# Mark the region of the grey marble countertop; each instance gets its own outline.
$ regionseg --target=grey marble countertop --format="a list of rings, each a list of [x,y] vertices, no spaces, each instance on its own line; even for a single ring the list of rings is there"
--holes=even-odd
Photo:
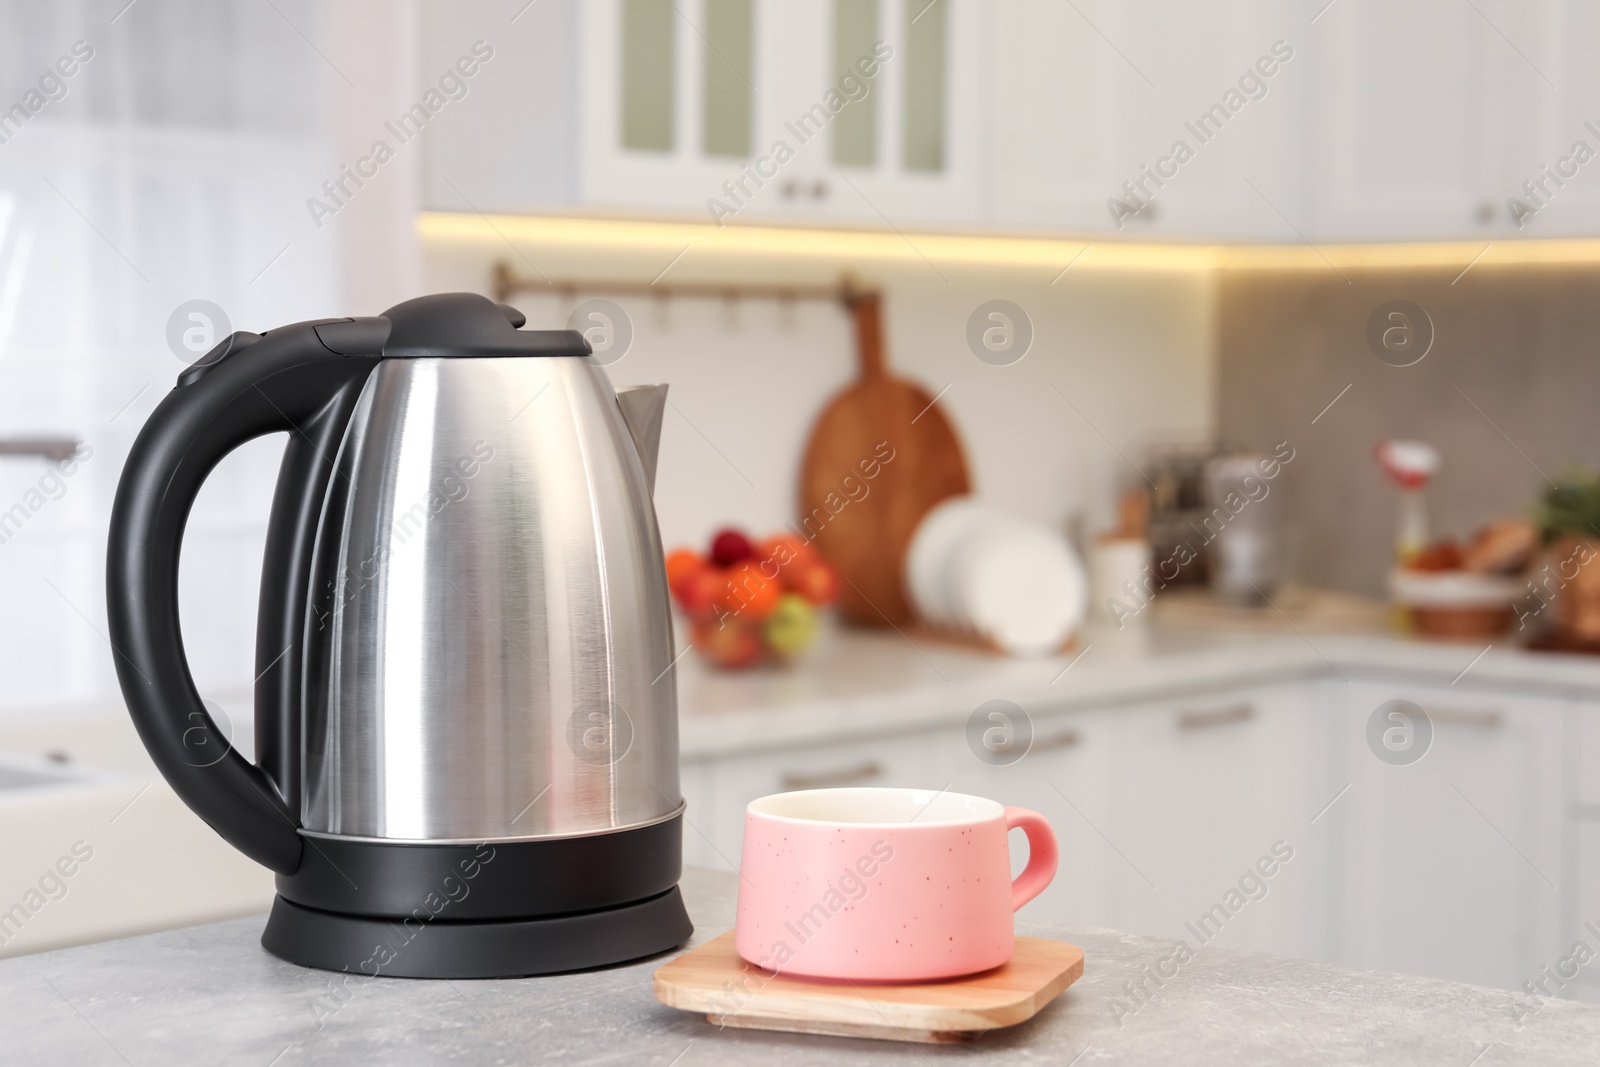
[[[962,1046],[928,1046],[717,1029],[702,1017],[665,1008],[651,998],[651,974],[663,959],[591,973],[514,981],[445,982],[359,978],[342,987],[336,976],[280,962],[258,946],[263,919],[254,917],[0,961],[0,1063],[26,1065],[218,1064],[287,1067],[303,1064],[618,1064],[686,1067],[709,1064],[822,1065],[966,1061],[1026,1064],[1342,1065],[1391,1064],[1490,1067],[1511,1063],[1592,1065],[1600,1060],[1600,1008],[1567,1001],[1541,1002],[1509,992],[1203,946],[1160,984],[1146,973],[1173,955],[1173,944],[1152,938],[1019,922],[1019,932],[1067,939],[1086,950],[1086,975],[1035,1019]],[[690,868],[683,884],[699,942],[731,926],[736,875]],[[1129,995],[1140,980],[1152,994]]]

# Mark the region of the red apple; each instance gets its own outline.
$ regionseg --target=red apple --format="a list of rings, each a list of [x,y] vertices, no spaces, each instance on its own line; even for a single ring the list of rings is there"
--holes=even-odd
[[[707,566],[705,559],[691,549],[678,549],[666,555],[665,570],[669,588],[676,596],[690,576]]]
[[[832,567],[819,559],[796,568],[787,569],[784,576],[790,589],[802,596],[814,606],[824,607],[834,602],[839,592],[839,578]]]
[[[783,593],[783,587],[773,568],[754,561],[746,561],[727,570],[725,586],[719,594],[716,603],[722,610],[743,620],[756,622],[766,618],[776,606]],[[766,577],[766,572],[774,572],[771,578]]]
[[[713,620],[696,621],[692,630],[692,644],[710,663],[726,669],[738,669],[752,666],[762,658],[764,647],[758,630],[755,626],[731,618],[720,622]]]
[[[721,567],[727,567],[751,558],[754,554],[754,549],[748,537],[741,531],[731,528],[724,528],[713,537],[710,554],[711,561]]]
[[[797,535],[785,533],[764,540],[757,550],[757,558],[763,562],[770,561],[782,570],[814,561],[817,557],[815,550],[810,543]]]
[[[706,566],[694,572],[684,579],[682,586],[677,591],[678,603],[688,617],[697,620],[714,618],[718,613],[717,603],[727,584],[727,575],[721,568]]]

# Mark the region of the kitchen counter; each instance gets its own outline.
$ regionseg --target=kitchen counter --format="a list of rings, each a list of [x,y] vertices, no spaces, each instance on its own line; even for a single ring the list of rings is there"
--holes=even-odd
[[[1088,626],[1074,649],[1062,655],[1030,660],[1011,659],[958,645],[920,632],[827,630],[796,667],[727,672],[710,667],[696,653],[685,654],[678,663],[681,753],[686,761],[964,724],[974,706],[1001,697],[1028,709],[1106,706],[1291,679],[1406,676],[1412,679],[1528,693],[1600,697],[1600,657],[1410,640],[1385,634],[1337,635],[1182,629],[1158,624],[1124,629]]]
[[[1067,939],[1086,950],[1086,975],[1034,1020],[958,1048],[715,1029],[700,1016],[668,1009],[652,1000],[650,975],[666,957],[598,972],[515,981],[426,981],[340,977],[279,962],[259,947],[260,916],[0,961],[0,1059],[9,1064],[255,1064],[278,1067],[317,1063],[461,1064],[743,1064],[927,1063],[947,1059],[1014,1064],[1408,1064],[1592,1064],[1600,1044],[1600,1008],[1556,999],[1543,1004],[1515,993],[1204,946],[1159,988],[1143,972],[1172,954],[1172,942],[1147,937],[1030,924],[1023,915],[1018,932]],[[732,925],[736,875],[690,868],[683,885],[699,943]],[[1127,991],[1140,978],[1156,994],[1140,1005]]]
[[[1340,696],[1342,674],[1358,682],[1426,683],[1468,708],[1521,710],[1532,719],[1508,719],[1507,747],[1446,767],[1431,756],[1444,779],[1493,767],[1502,826],[1529,826],[1534,837],[1512,836],[1524,850],[1544,848],[1543,870],[1593,862],[1580,835],[1542,843],[1540,827],[1559,828],[1569,803],[1594,799],[1577,774],[1594,763],[1585,756],[1564,766],[1560,752],[1600,751],[1600,719],[1542,724],[1538,742],[1529,731],[1563,702],[1523,699],[1543,694],[1574,697],[1600,712],[1600,659],[1482,647],[1407,641],[1388,636],[1182,628],[1162,624],[1142,628],[1089,630],[1078,652],[1039,660],[1010,660],[944,642],[919,632],[829,632],[794,670],[712,671],[691,651],[678,662],[685,792],[693,815],[684,842],[693,861],[731,867],[740,850],[743,806],[753,797],[779,790],[790,772],[822,773],[882,762],[884,782],[942,784],[959,778],[971,791],[992,792],[1000,785],[981,779],[959,732],[975,707],[996,697],[1010,700],[1037,715],[1106,710],[1095,719],[1121,724],[1117,709],[1129,709],[1129,744],[1145,743],[1133,720],[1163,701],[1227,703],[1219,694],[1284,683],[1290,690],[1325,678],[1319,699]],[[102,788],[10,799],[5,850],[0,860],[0,908],[16,901],[75,840],[92,843],[97,858],[72,885],[70,897],[38,912],[19,935],[0,939],[0,957],[253,913],[271,901],[272,877],[223,843],[159,779],[119,702],[0,720],[0,750],[30,756],[61,752],[81,767],[114,772],[119,780]],[[1451,914],[1481,922],[1492,916],[1541,933],[1514,958],[1504,943],[1499,967],[1471,972],[1472,979],[1515,987],[1569,944],[1572,931],[1544,911],[1487,914],[1469,909]],[[1031,760],[1006,778],[1005,790],[1088,832],[1048,784],[1057,762]],[[1143,931],[1170,929],[1159,911],[1109,911],[1111,897],[1097,890],[1060,915]],[[1337,926],[1308,918],[1298,942],[1255,945],[1306,954],[1339,952]],[[247,751],[252,730],[249,693],[206,693],[231,714],[234,738]],[[1281,801],[1316,813],[1345,783],[1305,772],[1305,795]],[[1482,825],[1456,825],[1447,819],[1429,834],[1455,833],[1469,855]],[[1245,754],[1236,763],[1272,791],[1271,763]],[[1171,844],[1152,829],[1150,838],[1117,844],[1162,858]],[[1268,830],[1234,811],[1221,823],[1248,837]],[[1093,762],[1118,745],[1102,730],[1089,736]],[[1146,805],[1168,785],[1136,777]],[[1209,764],[1198,765],[1172,782],[1205,780]],[[1121,863],[1097,836],[1080,844]],[[1269,720],[1279,698],[1268,694],[1258,707]],[[1126,810],[1126,800],[1106,794],[1107,811]],[[1174,805],[1186,786],[1171,784]],[[1234,840],[1246,852],[1258,842]]]

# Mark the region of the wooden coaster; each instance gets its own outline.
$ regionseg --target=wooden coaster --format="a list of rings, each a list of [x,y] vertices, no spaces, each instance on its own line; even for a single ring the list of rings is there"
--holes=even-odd
[[[927,1043],[951,1043],[972,1040],[984,1031],[1010,1026],[1031,1018],[1083,974],[1084,955],[1073,945],[1039,938],[1017,937],[1012,959],[1003,966],[971,976],[914,984],[809,981],[781,976],[775,977],[737,957],[732,930],[662,965],[654,974],[654,994],[661,1003],[684,1010],[704,1013],[717,1026]]]

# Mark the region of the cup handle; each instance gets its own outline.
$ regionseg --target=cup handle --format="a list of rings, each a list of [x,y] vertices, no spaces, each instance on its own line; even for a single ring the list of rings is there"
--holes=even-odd
[[[1005,807],[1006,829],[1022,828],[1028,840],[1030,853],[1027,868],[1012,882],[1013,898],[1013,911],[1019,909],[1043,891],[1052,880],[1058,868],[1059,854],[1055,835],[1048,821],[1039,813],[1021,807]]]

